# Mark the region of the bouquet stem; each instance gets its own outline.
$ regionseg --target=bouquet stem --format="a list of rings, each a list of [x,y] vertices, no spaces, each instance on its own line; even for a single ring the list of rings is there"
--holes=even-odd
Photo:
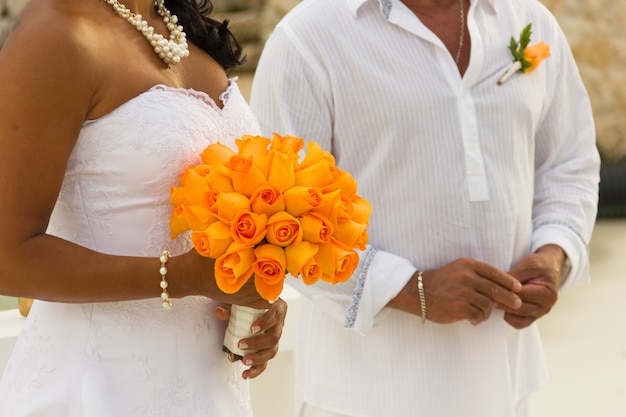
[[[224,338],[223,351],[227,353],[228,358],[232,363],[242,359],[245,354],[250,351],[245,351],[238,348],[238,344],[241,339],[252,336],[251,326],[254,321],[265,314],[267,310],[236,305],[232,305],[231,308],[229,321]]]

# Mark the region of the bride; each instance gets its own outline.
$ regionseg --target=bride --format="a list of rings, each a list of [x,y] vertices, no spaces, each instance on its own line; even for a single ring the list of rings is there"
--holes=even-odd
[[[212,141],[234,146],[234,139],[246,134],[260,134],[258,124],[228,72],[242,62],[241,49],[224,23],[207,17],[212,5],[209,1],[179,0],[66,0],[30,0],[0,53],[0,228],[0,294],[36,298],[0,384],[0,416],[93,417],[156,416],[251,416],[247,380],[261,374],[277,351],[287,305],[281,299],[271,306],[259,296],[251,283],[232,296],[218,290],[213,275],[213,260],[199,256],[192,248],[188,234],[171,240],[168,222],[172,208],[168,196],[184,169],[199,162],[199,153]],[[254,323],[255,336],[241,340],[240,345],[251,350],[240,363],[230,364],[221,349],[229,303],[269,309],[267,314]]]

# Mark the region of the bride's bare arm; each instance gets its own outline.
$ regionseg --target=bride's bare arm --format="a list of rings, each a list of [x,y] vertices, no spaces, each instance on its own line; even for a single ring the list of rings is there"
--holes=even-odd
[[[95,47],[89,45],[89,36],[83,36],[80,19],[51,18],[44,13],[32,13],[27,7],[0,54],[0,79],[7,80],[0,89],[0,212],[0,294],[64,302],[80,302],[124,300],[159,297],[159,258],[147,258],[105,255],[46,234],[49,219],[60,189],[68,159],[83,123],[93,108],[101,104],[97,98],[102,95],[103,67],[107,67]],[[213,261],[198,255],[193,251],[185,255],[173,257],[168,262],[169,293],[174,298],[193,294],[208,296],[226,303],[247,304],[258,307],[267,307],[267,303],[261,300],[251,284],[232,297],[220,292],[212,278]]]

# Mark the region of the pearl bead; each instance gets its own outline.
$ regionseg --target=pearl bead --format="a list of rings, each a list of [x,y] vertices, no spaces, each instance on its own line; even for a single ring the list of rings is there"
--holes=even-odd
[[[163,251],[159,259],[161,264],[160,267],[159,272],[161,275],[160,287],[162,290],[161,297],[163,306],[166,310],[170,310],[172,308],[172,304],[168,290],[167,292],[168,284],[166,277],[167,272],[166,263],[168,262],[170,255],[168,251]]]
[[[178,20],[177,16],[171,14],[164,4],[164,0],[155,0],[157,12],[162,18],[166,26],[170,33],[168,40],[162,35],[154,32],[154,28],[148,25],[148,22],[144,20],[141,14],[136,14],[132,12],[124,5],[117,0],[103,0],[107,3],[111,5],[116,13],[121,17],[125,19],[145,37],[153,48],[155,53],[168,65],[174,65],[180,62],[180,59],[189,55],[188,44],[186,40],[186,35],[181,25],[177,25]]]

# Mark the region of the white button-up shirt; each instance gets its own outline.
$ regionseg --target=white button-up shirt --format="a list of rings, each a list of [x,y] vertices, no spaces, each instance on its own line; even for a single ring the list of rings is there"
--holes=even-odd
[[[309,287],[292,278],[289,282],[308,297],[301,310],[301,343],[297,351],[297,390],[300,401],[349,416],[402,417],[512,417],[515,404],[548,380],[536,325],[517,331],[504,322],[501,310],[495,310],[489,320],[475,327],[466,322],[447,325],[420,322],[420,317],[384,307],[404,287],[416,269],[426,270],[440,267],[460,257],[476,258],[508,272],[521,258],[546,244],[558,244],[568,255],[568,269],[562,289],[589,279],[587,246],[596,216],[599,162],[590,104],[564,35],[552,15],[536,0],[472,0],[467,15],[471,44],[470,64],[462,78],[446,46],[399,0],[304,0],[278,25],[266,45],[253,84],[251,103],[266,135],[274,131],[316,141],[335,155],[338,167],[352,173],[359,183],[358,193],[374,205],[369,232],[371,246],[362,254],[360,268],[348,282],[335,285],[319,283]],[[551,46],[551,55],[532,73],[517,73],[501,86],[496,83],[513,58],[507,44],[532,22],[531,44],[542,40]]]

